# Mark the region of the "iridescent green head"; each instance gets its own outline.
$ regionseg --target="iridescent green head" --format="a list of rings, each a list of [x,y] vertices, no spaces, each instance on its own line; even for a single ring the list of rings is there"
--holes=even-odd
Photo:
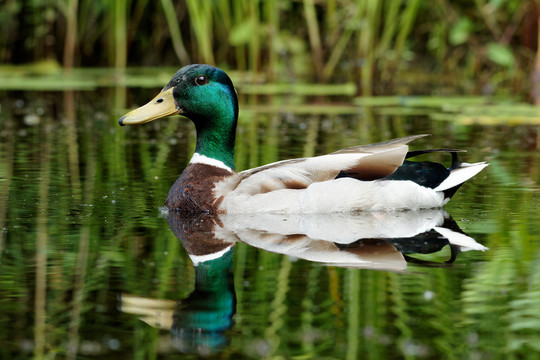
[[[197,133],[197,140],[196,153],[221,161],[230,168],[234,168],[234,150],[235,134],[238,115],[238,99],[232,82],[226,73],[220,69],[209,65],[194,64],[184,67],[177,72],[170,81],[155,98],[145,105],[128,113],[119,120],[119,125],[138,124],[149,122],[170,115],[180,114],[192,120],[196,127]]]

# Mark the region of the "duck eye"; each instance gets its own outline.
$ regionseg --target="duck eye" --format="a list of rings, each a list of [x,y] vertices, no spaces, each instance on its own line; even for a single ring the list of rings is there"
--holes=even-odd
[[[161,97],[160,99],[156,100],[157,103],[162,103],[164,101]]]
[[[208,83],[208,79],[204,76],[199,76],[195,79],[195,83],[198,85],[204,85]]]

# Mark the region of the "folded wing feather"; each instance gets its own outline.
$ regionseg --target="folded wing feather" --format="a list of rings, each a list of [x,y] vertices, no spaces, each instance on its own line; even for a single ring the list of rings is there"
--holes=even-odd
[[[396,139],[382,143],[354,147],[340,150],[331,154],[315,157],[287,160],[281,161],[238,173],[240,180],[234,192],[254,195],[282,189],[303,189],[316,182],[320,182],[335,179],[343,170],[350,176],[364,180],[371,180],[381,178],[392,174],[403,162],[408,150],[407,143],[425,135],[418,135]]]

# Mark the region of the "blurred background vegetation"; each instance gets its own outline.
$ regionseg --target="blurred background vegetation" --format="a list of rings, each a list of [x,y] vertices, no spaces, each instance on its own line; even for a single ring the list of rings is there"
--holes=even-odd
[[[172,336],[118,310],[118,293],[182,302],[194,288],[194,274],[190,259],[157,211],[169,187],[189,160],[195,146],[195,131],[188,121],[158,121],[143,127],[120,128],[116,122],[129,106],[146,102],[155,92],[137,87],[162,87],[178,67],[195,61],[213,64],[228,70],[239,89],[241,104],[235,159],[238,170],[286,159],[327,153],[345,147],[413,134],[430,133],[435,136],[418,140],[414,148],[452,147],[468,149],[466,162],[488,161],[491,166],[462,188],[446,208],[463,230],[490,249],[487,253],[464,252],[452,268],[412,266],[408,274],[326,267],[238,244],[234,256],[234,276],[237,305],[231,344],[220,358],[362,358],[529,359],[540,355],[540,260],[538,196],[540,187],[540,109],[519,102],[540,100],[533,90],[540,78],[537,56],[539,2],[512,0],[437,1],[401,0],[227,0],[200,1],[194,0],[1,0],[0,5],[0,315],[0,359],[86,358],[183,359],[200,358],[178,353],[171,345]],[[422,258],[435,261],[448,258],[444,253]]]
[[[470,94],[517,96],[521,100],[540,102],[538,44],[538,17],[540,2],[536,0],[421,1],[417,0],[218,0],[208,1],[186,0],[115,0],[4,0],[0,10],[0,62],[4,64],[33,64],[33,71],[56,71],[78,67],[144,67],[179,66],[197,62],[213,64],[225,68],[257,74],[260,81],[312,81],[320,83],[339,83],[355,81],[358,94],[367,95],[409,92],[407,84],[415,84],[415,94],[432,94],[434,87],[438,93],[461,91]]]

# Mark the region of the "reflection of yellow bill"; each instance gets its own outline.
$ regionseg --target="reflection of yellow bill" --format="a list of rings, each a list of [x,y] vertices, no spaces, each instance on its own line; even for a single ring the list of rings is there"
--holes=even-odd
[[[119,123],[121,125],[142,124],[164,117],[181,113],[181,109],[176,106],[173,96],[173,89],[172,87],[167,90],[160,92],[156,97],[146,104],[132,111],[120,118]]]

